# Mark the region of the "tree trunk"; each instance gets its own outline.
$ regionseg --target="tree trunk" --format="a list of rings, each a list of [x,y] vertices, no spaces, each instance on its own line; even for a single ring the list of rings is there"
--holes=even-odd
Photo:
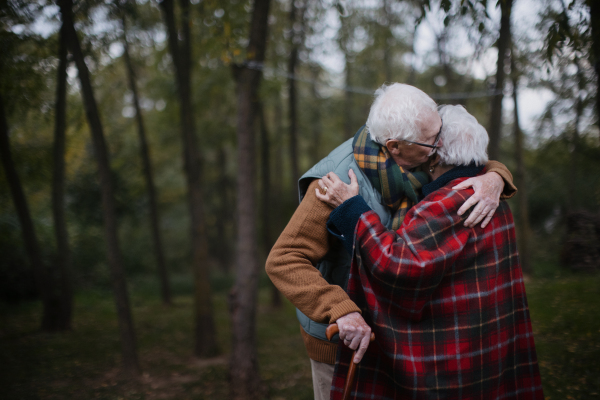
[[[533,271],[531,260],[531,227],[529,222],[528,199],[528,190],[526,182],[526,172],[523,153],[524,152],[523,135],[520,125],[518,107],[518,86],[519,74],[516,68],[514,57],[514,52],[511,55],[511,77],[513,88],[512,98],[513,96],[514,109],[513,113],[514,117],[513,127],[515,150],[516,171],[515,172],[515,183],[519,190],[517,198],[518,202],[520,219],[519,224],[520,228],[519,253],[522,268],[524,273],[531,274]]]
[[[216,232],[218,240],[217,245],[212,248],[212,256],[218,260],[221,270],[225,275],[229,275],[231,270],[232,252],[232,245],[233,239],[229,235],[229,227],[233,224],[231,215],[233,207],[231,196],[231,192],[233,184],[227,172],[227,167],[228,159],[234,155],[229,154],[224,144],[219,147],[218,154],[218,158],[222,164],[222,167],[218,168],[219,174],[218,180],[222,188],[217,195],[219,197],[217,210],[218,214],[216,226]]]
[[[594,68],[596,76],[596,111],[597,123],[600,127],[600,3],[596,0],[585,0],[590,10],[591,42],[591,64]]]
[[[288,84],[289,96],[288,94],[289,116],[290,156],[292,176],[292,181],[295,188],[300,176],[299,169],[297,127],[297,103],[296,82],[295,77],[299,59],[299,49],[303,42],[304,38],[304,15],[306,7],[303,3],[299,9],[296,5],[297,1],[292,1],[290,15],[291,39],[291,46],[290,57],[288,61]],[[296,32],[296,22],[301,26],[301,32]]]
[[[258,109],[257,113],[259,118],[260,137],[261,149],[261,175],[263,199],[262,198],[261,209],[262,234],[263,250],[265,255],[269,254],[274,243],[272,236],[273,210],[271,179],[271,169],[270,148],[269,133],[267,128],[263,105],[260,101],[257,103]],[[271,306],[278,309],[282,304],[281,295],[277,288],[271,283]]]
[[[258,372],[255,330],[259,268],[257,258],[255,205],[255,173],[254,124],[257,108],[257,93],[261,77],[261,70],[247,66],[260,65],[264,62],[266,46],[270,0],[254,0],[250,30],[250,38],[247,50],[247,61],[239,66],[234,66],[234,73],[236,80],[237,106],[238,173],[237,180],[238,195],[237,204],[238,219],[236,265],[236,283],[230,294],[230,307],[232,318],[232,351],[230,369],[232,395],[233,399],[255,399],[260,397],[260,377]]]
[[[317,65],[311,65],[311,73],[313,81],[311,85],[312,107],[312,116],[311,120],[312,132],[312,163],[315,164],[322,158],[321,155],[322,151],[321,146],[322,129],[321,116],[321,100],[318,92],[316,83],[319,79],[320,67]]]
[[[59,32],[59,59],[56,95],[54,140],[53,157],[54,165],[52,191],[52,209],[57,249],[56,260],[58,279],[54,280],[59,288],[60,313],[59,318],[56,322],[58,330],[69,330],[71,326],[73,302],[73,296],[71,276],[71,266],[70,249],[65,214],[65,165],[66,115],[67,59],[67,38],[64,23]]]
[[[578,57],[575,57],[574,62],[577,68],[578,88],[577,99],[575,103],[575,119],[573,125],[571,137],[567,139],[570,141],[569,151],[570,163],[570,172],[567,176],[568,198],[568,211],[572,212],[579,211],[581,202],[580,201],[581,176],[580,165],[580,160],[582,152],[581,145],[580,129],[579,129],[585,106],[582,93],[585,89],[586,84],[586,80]]]
[[[414,27],[413,33],[411,39],[411,47],[410,54],[411,52],[410,70],[407,78],[406,83],[410,85],[414,85],[416,80],[416,71],[414,59],[415,59],[415,51],[416,33],[418,26],[418,25]]]
[[[344,140],[348,139],[354,135],[356,129],[359,129],[354,123],[353,107],[354,99],[353,93],[350,91],[352,83],[351,79],[352,73],[352,69],[351,62],[348,54],[346,54],[345,71],[345,77],[344,108],[345,106],[344,115]]]
[[[283,109],[281,99],[281,93],[278,93],[278,97],[274,107],[274,122],[276,134],[274,140],[275,153],[274,156],[274,173],[272,179],[273,198],[278,198],[283,200],[274,204],[273,213],[274,224],[276,232],[280,232],[288,219],[284,216],[284,208],[283,204],[288,204],[290,199],[290,194],[293,196],[292,201],[294,204],[298,201],[295,196],[296,190],[293,190],[295,183],[293,185],[291,191],[286,190],[284,182],[284,159],[285,155],[283,150],[285,140],[281,132],[283,132],[284,126]]]
[[[3,165],[13,201],[19,219],[23,239],[35,281],[37,290],[41,298],[43,307],[41,329],[48,332],[61,330],[60,322],[62,317],[60,302],[56,295],[53,277],[46,268],[43,262],[38,241],[26,198],[12,158],[10,147],[8,122],[1,93],[0,95],[0,158]]]
[[[502,129],[502,106],[505,75],[504,68],[508,50],[511,42],[511,32],[510,21],[512,5],[512,0],[500,0],[501,10],[500,33],[496,45],[498,49],[497,70],[496,74],[495,91],[499,93],[493,95],[491,99],[490,110],[490,117],[488,131],[490,139],[488,149],[490,159],[498,160],[500,151],[500,140]]]
[[[385,25],[383,29],[383,58],[384,68],[385,82],[391,83],[393,74],[392,55],[390,49],[390,41],[393,36],[391,30],[391,19],[392,13],[389,4],[389,0],[382,0],[382,16],[385,22]]]
[[[100,181],[105,237],[107,248],[108,261],[111,273],[111,278],[116,304],[123,356],[123,364],[125,371],[133,375],[139,375],[140,371],[137,353],[135,335],[123,265],[122,255],[118,240],[118,231],[115,207],[114,192],[110,168],[108,151],[104,135],[103,128],[95,99],[88,70],[73,23],[72,6],[72,0],[60,0],[61,13],[67,36],[70,50],[77,68],[86,115],[91,132]]]
[[[211,290],[209,282],[208,250],[203,211],[201,168],[201,158],[199,153],[195,131],[193,109],[191,95],[191,43],[189,7],[189,0],[180,0],[182,30],[181,35],[182,39],[177,39],[180,35],[175,24],[174,7],[173,0],[163,0],[160,4],[163,10],[168,33],[169,47],[175,68],[175,73],[180,103],[181,130],[184,164],[188,189],[188,200],[191,218],[192,267],[194,272],[195,288],[194,304],[195,324],[195,345],[194,352],[195,356],[203,358],[213,356],[218,353],[212,303]]]
[[[158,274],[161,290],[161,296],[163,304],[168,305],[172,302],[167,268],[165,261],[161,236],[155,187],[149,149],[145,130],[145,126],[139,100],[138,90],[135,77],[135,73],[129,51],[129,45],[127,39],[127,28],[125,15],[123,14],[122,19],[124,54],[130,89],[133,95],[133,102],[136,113],[136,121],[138,132],[140,147],[140,153],[143,164],[143,173],[147,188],[149,203],[149,214],[151,231],[157,266]]]

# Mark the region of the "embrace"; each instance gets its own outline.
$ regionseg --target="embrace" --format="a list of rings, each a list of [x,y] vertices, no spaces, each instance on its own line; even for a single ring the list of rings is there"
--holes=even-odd
[[[349,364],[358,363],[356,377],[350,388],[350,399],[544,399],[511,212],[505,200],[516,193],[511,174],[502,163],[487,160],[488,132],[461,106],[439,106],[420,89],[398,83],[378,88],[365,126],[303,175],[298,184],[301,203],[269,255],[265,269],[276,287],[296,306],[300,329],[311,363],[315,399],[341,399]],[[325,328],[335,322],[339,329],[339,343],[326,341]],[[376,341],[368,344],[372,331]]]

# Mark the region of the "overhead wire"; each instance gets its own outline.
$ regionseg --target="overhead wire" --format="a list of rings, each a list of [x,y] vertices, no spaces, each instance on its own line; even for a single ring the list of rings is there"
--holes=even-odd
[[[338,86],[325,82],[296,75],[283,70],[267,66],[262,63],[254,61],[250,61],[245,64],[246,68],[262,71],[268,80],[268,75],[286,78],[305,83],[316,85],[347,92],[372,96],[376,89],[370,89],[358,86]],[[470,92],[440,93],[428,95],[435,100],[456,100],[491,97],[502,94],[502,90],[497,89],[493,90]]]

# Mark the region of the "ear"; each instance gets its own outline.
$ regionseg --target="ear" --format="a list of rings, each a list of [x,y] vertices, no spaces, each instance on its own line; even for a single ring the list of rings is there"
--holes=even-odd
[[[435,167],[439,165],[440,163],[440,157],[438,153],[436,153],[431,156],[430,157],[429,162],[429,166]]]
[[[397,156],[400,154],[400,141],[392,139],[391,139],[387,141],[385,145],[388,150],[392,155]]]

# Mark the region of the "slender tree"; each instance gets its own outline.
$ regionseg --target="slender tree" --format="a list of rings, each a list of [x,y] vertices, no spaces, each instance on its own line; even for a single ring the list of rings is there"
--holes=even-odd
[[[570,134],[569,140],[571,147],[570,156],[570,168],[571,172],[568,177],[567,186],[569,188],[568,201],[568,211],[579,211],[582,203],[579,195],[582,172],[580,167],[581,159],[583,154],[582,147],[581,133],[580,129],[582,117],[585,110],[585,97],[587,81],[582,67],[580,58],[575,55],[573,62],[576,68],[576,88],[574,88],[574,102],[575,116],[572,127],[569,128]]]
[[[520,122],[518,105],[519,72],[516,67],[514,47],[511,53],[511,79],[513,88],[512,97],[514,106],[513,113],[513,128],[515,159],[516,163],[515,180],[515,184],[519,188],[518,197],[520,236],[519,234],[519,252],[522,269],[525,273],[532,274],[531,251],[531,228],[529,220],[528,197],[528,188],[526,182],[526,170],[524,160],[524,144],[523,133],[520,126]]]
[[[56,323],[60,320],[60,305],[55,295],[53,277],[49,272],[43,262],[41,251],[26,197],[14,164],[10,147],[9,130],[4,103],[0,92],[0,160],[3,166],[19,221],[21,225],[21,231],[26,250],[33,273],[37,290],[41,297],[43,307],[41,329],[50,332],[60,330],[60,325]]]
[[[257,257],[255,204],[255,156],[254,123],[257,112],[257,94],[262,74],[261,69],[265,58],[270,0],[254,0],[249,33],[249,42],[246,51],[246,59],[243,65],[234,65],[233,70],[236,83],[237,105],[237,138],[238,142],[237,209],[238,218],[236,264],[236,280],[230,296],[230,307],[232,318],[232,352],[230,364],[230,377],[235,384],[231,386],[233,399],[254,399],[259,397],[260,381],[257,362],[256,339],[256,314],[259,268]]]
[[[271,148],[263,104],[259,101],[257,105],[258,109],[257,113],[260,133],[261,173],[262,190],[263,196],[261,204],[261,212],[262,234],[263,251],[265,255],[269,254],[274,243],[272,231],[273,225],[273,203],[271,171],[271,158],[270,156]],[[282,304],[281,295],[278,289],[271,283],[271,305],[275,308],[279,308]]]
[[[393,14],[390,5],[390,0],[382,0],[382,5],[381,9],[383,24],[382,30],[383,48],[383,54],[384,74],[386,82],[392,82],[393,70],[392,61],[391,42],[393,39],[392,30],[391,32]]]
[[[144,121],[140,104],[135,72],[129,50],[129,43],[127,37],[127,23],[124,11],[121,16],[122,21],[124,53],[123,54],[127,72],[129,86],[133,96],[133,103],[136,114],[136,120],[140,149],[140,153],[143,165],[143,171],[149,202],[149,214],[151,231],[161,291],[161,297],[164,304],[171,305],[171,294],[167,269],[164,255],[162,239],[160,229],[159,217],[156,192],[153,175],[150,153],[146,133]]]
[[[354,122],[354,95],[351,90],[353,79],[353,68],[354,54],[351,48],[353,42],[352,37],[353,27],[348,17],[341,17],[341,28],[338,33],[338,40],[345,59],[344,86],[345,84],[344,101],[343,126],[344,138],[349,138],[353,136],[357,128],[358,128]]]
[[[174,0],[164,0],[160,2],[167,28],[169,47],[174,67],[180,106],[180,127],[182,139],[184,166],[187,183],[188,203],[191,221],[192,266],[194,273],[195,290],[194,297],[195,330],[194,335],[195,340],[194,353],[197,357],[205,358],[218,354],[218,350],[213,312],[211,290],[209,280],[208,248],[203,211],[201,159],[196,136],[191,91],[191,78],[192,66],[191,59],[190,4],[189,0],[180,0],[181,22],[181,31],[177,29],[175,19]]]
[[[59,4],[62,18],[68,40],[68,46],[77,67],[83,101],[87,119],[92,136],[92,140],[99,173],[105,237],[113,291],[115,298],[122,349],[124,370],[133,375],[139,375],[140,370],[136,346],[136,340],[123,264],[122,252],[118,240],[118,231],[113,184],[111,174],[108,151],[104,135],[103,127],[94,95],[90,76],[74,25],[72,0],[60,0]]]
[[[500,140],[502,128],[502,110],[503,92],[505,81],[505,71],[504,67],[507,59],[507,54],[510,47],[511,39],[511,24],[510,20],[513,0],[499,0],[501,11],[501,16],[499,37],[496,43],[498,50],[497,66],[494,89],[496,93],[491,97],[490,112],[488,131],[490,139],[488,150],[490,158],[496,160],[499,158],[500,146]]]
[[[291,1],[291,8],[289,16],[291,32],[291,45],[290,56],[288,60],[288,95],[289,129],[290,161],[291,161],[292,181],[294,185],[298,182],[300,175],[299,170],[297,129],[298,125],[297,110],[297,93],[295,77],[299,61],[299,52],[305,38],[304,29],[305,15],[306,5],[304,1]]]
[[[588,5],[590,13],[590,27],[591,41],[590,64],[594,67],[596,78],[596,111],[597,123],[600,127],[600,3],[596,0],[586,0],[586,4]]]
[[[310,67],[312,81],[311,88],[311,95],[312,101],[311,110],[312,146],[311,155],[313,164],[316,164],[321,158],[322,149],[321,148],[322,128],[321,113],[321,99],[317,87],[317,83],[320,73],[320,67],[313,63]]]
[[[71,328],[73,297],[71,277],[71,261],[67,227],[65,215],[65,153],[66,131],[66,98],[68,54],[66,30],[63,23],[59,33],[59,59],[56,94],[53,157],[54,165],[52,187],[52,210],[57,250],[55,260],[58,275],[56,283],[60,305],[60,315],[56,326],[61,330],[67,330]]]

